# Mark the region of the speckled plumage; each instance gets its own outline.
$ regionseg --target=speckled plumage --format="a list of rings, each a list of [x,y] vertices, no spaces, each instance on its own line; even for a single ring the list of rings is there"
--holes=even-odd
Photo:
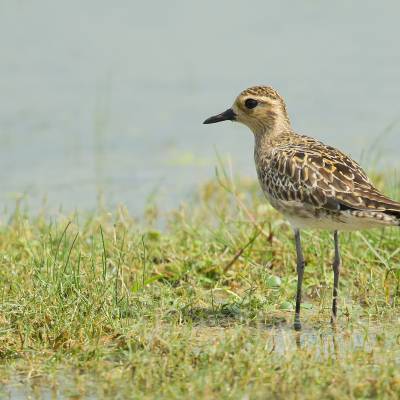
[[[296,227],[324,228],[335,230],[354,230],[386,225],[400,225],[400,203],[393,201],[379,192],[372,184],[363,170],[356,162],[340,151],[309,137],[297,134],[290,130],[281,132],[278,136],[274,134],[256,138],[255,159],[258,177],[262,188],[266,196],[273,206],[285,215],[290,222]]]

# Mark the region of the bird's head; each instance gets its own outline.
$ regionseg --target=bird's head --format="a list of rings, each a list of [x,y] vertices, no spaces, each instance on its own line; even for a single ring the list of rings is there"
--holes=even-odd
[[[281,130],[290,129],[290,122],[287,113],[284,101],[280,95],[273,88],[266,86],[254,86],[242,91],[237,97],[232,107],[220,114],[211,117],[205,120],[203,124],[209,124],[228,120],[240,122],[249,127],[255,135],[267,133],[276,132]]]

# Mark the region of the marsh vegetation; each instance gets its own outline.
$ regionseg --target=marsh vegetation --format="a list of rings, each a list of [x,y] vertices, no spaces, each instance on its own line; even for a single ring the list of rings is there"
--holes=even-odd
[[[342,235],[343,268],[340,291],[339,321],[335,330],[329,324],[332,293],[331,253],[332,239],[329,233],[306,232],[303,239],[307,263],[305,277],[302,333],[292,331],[293,307],[296,285],[292,230],[260,196],[257,182],[238,179],[234,182],[222,171],[215,180],[201,187],[192,202],[167,213],[161,213],[154,204],[148,206],[141,218],[134,218],[122,207],[111,213],[102,210],[90,215],[73,214],[53,220],[44,214],[32,217],[17,208],[9,221],[3,221],[0,232],[0,333],[1,378],[3,394],[28,393],[34,397],[56,394],[76,398],[92,395],[96,397],[133,398],[267,398],[398,398],[400,393],[399,348],[400,230],[389,229]],[[376,177],[380,187],[388,192],[399,185],[389,185]]]

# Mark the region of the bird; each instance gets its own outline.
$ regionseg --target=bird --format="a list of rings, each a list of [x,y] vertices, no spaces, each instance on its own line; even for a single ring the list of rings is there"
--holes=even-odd
[[[339,245],[339,232],[360,230],[388,226],[400,226],[400,203],[391,199],[380,192],[372,183],[360,165],[343,152],[314,138],[295,132],[292,127],[284,100],[276,90],[269,86],[253,86],[241,92],[236,98],[232,106],[225,111],[206,119],[203,123],[210,124],[225,121],[234,121],[246,125],[254,133],[254,158],[259,183],[269,203],[285,217],[293,228],[296,253],[297,286],[294,325],[296,331],[301,330],[300,311],[301,307],[302,287],[305,264],[301,242],[301,229],[323,229],[333,232],[334,255],[332,266],[334,278],[331,322],[335,325],[337,318],[337,307],[341,261]]]

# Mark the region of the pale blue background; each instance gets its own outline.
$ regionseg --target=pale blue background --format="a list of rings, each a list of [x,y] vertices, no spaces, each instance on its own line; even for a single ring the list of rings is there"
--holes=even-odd
[[[235,173],[255,177],[252,155],[252,136],[245,128],[229,123],[205,127],[201,123],[205,118],[228,107],[241,89],[254,84],[271,84],[285,97],[295,129],[340,147],[358,159],[365,159],[374,142],[389,125],[394,124],[378,151],[385,163],[399,168],[400,125],[396,123],[400,115],[400,3],[393,1],[250,1],[108,1],[0,0],[0,183],[0,205],[11,208],[18,193],[26,193],[30,209],[37,210],[46,196],[49,210],[95,209],[100,192],[108,208],[122,202],[135,213],[139,213],[150,193],[155,191],[158,204],[168,209],[187,199],[199,183],[213,177],[217,151],[224,155],[230,155]]]

